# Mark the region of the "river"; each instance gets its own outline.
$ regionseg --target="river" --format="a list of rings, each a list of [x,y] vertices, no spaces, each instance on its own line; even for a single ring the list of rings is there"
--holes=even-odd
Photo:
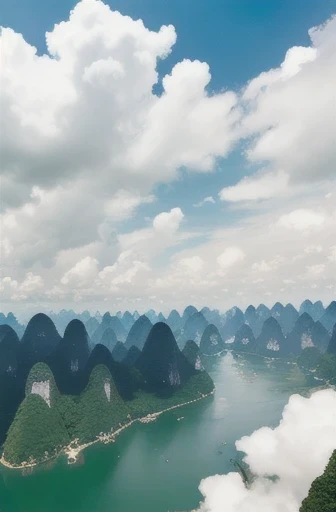
[[[284,362],[269,361],[257,358],[250,359],[242,358],[235,359],[229,354],[209,364],[209,371],[216,385],[216,391],[214,396],[165,414],[159,417],[156,422],[144,424],[136,423],[120,435],[114,444],[92,446],[82,453],[79,463],[75,466],[68,465],[65,456],[28,474],[2,467],[0,471],[0,512],[161,512],[190,510],[196,507],[201,499],[198,487],[201,479],[207,476],[234,470],[230,458],[241,460],[242,454],[237,453],[234,444],[236,440],[262,426],[276,426],[281,418],[283,408],[291,394],[304,390],[306,386],[305,378],[295,365]]]

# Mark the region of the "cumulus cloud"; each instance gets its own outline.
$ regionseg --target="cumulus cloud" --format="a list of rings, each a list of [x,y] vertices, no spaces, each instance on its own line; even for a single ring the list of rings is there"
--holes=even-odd
[[[3,277],[0,281],[0,290],[2,293],[2,297],[4,301],[9,299],[15,301],[26,300],[30,294],[40,291],[44,286],[44,281],[42,277],[38,275],[34,275],[32,272],[28,272],[24,278],[21,282],[8,276]]]
[[[153,223],[154,230],[158,232],[172,233],[176,232],[184,216],[183,211],[179,208],[174,208],[169,212],[163,212],[159,214],[154,218]]]
[[[275,428],[264,427],[236,442],[236,449],[245,453],[244,460],[249,466],[255,478],[250,487],[246,488],[239,473],[230,473],[226,475],[218,475],[204,479],[199,488],[205,499],[200,505],[199,512],[269,512],[299,512],[301,502],[307,495],[313,480],[322,474],[335,446],[336,413],[336,391],[329,389],[316,392],[308,399],[296,394],[291,396],[284,410],[280,424]],[[267,477],[279,477],[271,480]]]
[[[84,286],[92,282],[97,275],[98,269],[98,263],[97,259],[87,256],[78,262],[69,270],[65,273],[61,280],[61,283],[66,285],[71,284],[78,286]]]
[[[334,143],[336,108],[333,86],[336,80],[336,17],[334,16],[324,24],[309,31],[312,46],[306,47],[295,46],[289,49],[280,67],[262,73],[248,83],[239,99],[239,103],[244,109],[245,114],[241,120],[240,136],[248,141],[246,156],[248,161],[262,165],[262,170],[251,176],[244,178],[235,185],[223,188],[219,194],[221,200],[231,202],[262,200],[281,195],[301,183],[333,179],[336,162]]]
[[[2,169],[2,207],[4,214],[1,251],[6,257],[15,252],[15,267],[29,267],[36,263],[51,266],[60,251],[77,248],[102,240],[108,244],[117,223],[133,215],[137,207],[153,201],[151,190],[157,182],[166,182],[175,178],[180,167],[187,166],[189,170],[212,171],[216,158],[227,155],[235,139],[235,126],[240,114],[236,108],[237,98],[232,91],[209,95],[206,89],[212,79],[208,65],[198,61],[182,60],[162,80],[163,94],[156,95],[152,87],[159,82],[157,63],[171,52],[177,38],[173,25],[163,26],[157,31],[148,30],[141,20],[136,20],[112,10],[100,0],[82,0],[72,9],[68,20],[55,25],[46,35],[48,53],[42,56],[19,34],[9,28],[3,28],[0,39],[1,53],[6,64],[2,76],[0,99],[4,135],[0,142]],[[10,217],[16,222],[13,230],[8,224]]]
[[[119,286],[132,283],[134,286],[134,280],[137,276],[139,279],[139,274],[145,274],[151,270],[148,264],[144,261],[142,261],[139,255],[134,254],[131,249],[120,254],[115,264],[106,267],[99,273],[99,277],[103,286],[105,286],[111,290],[117,291]]]
[[[228,247],[218,256],[217,261],[220,267],[225,270],[234,265],[244,260],[245,256],[244,252],[238,247]]]
[[[213,169],[216,156],[226,156],[234,140],[233,127],[238,117],[234,112],[237,97],[230,92],[209,96],[205,89],[211,78],[207,63],[185,60],[177,64],[162,81],[164,92],[160,97],[154,94],[152,88],[158,82],[157,61],[166,57],[171,51],[176,39],[175,27],[165,25],[157,32],[148,30],[140,19],[136,21],[111,9],[100,0],[83,0],[77,4],[66,21],[55,25],[52,31],[45,34],[49,55],[38,56],[34,48],[10,28],[3,28],[1,38],[2,53],[6,62],[1,89],[2,121],[6,129],[1,141],[2,166],[5,172],[2,184],[8,206],[16,207],[28,201],[32,186],[47,189],[79,180],[90,183],[95,194],[101,198],[132,186],[137,192],[146,191],[157,181],[171,180],[179,167],[183,166],[200,171]]]
[[[263,73],[251,81],[246,88],[243,96],[248,112],[242,123],[245,134],[254,137],[247,153],[249,160],[253,162],[265,162],[275,171],[280,169],[289,175],[292,181],[318,181],[324,178],[333,178],[336,161],[334,142],[336,107],[333,88],[336,79],[336,16],[323,25],[313,28],[309,31],[311,47],[294,47],[289,49],[280,67]]]

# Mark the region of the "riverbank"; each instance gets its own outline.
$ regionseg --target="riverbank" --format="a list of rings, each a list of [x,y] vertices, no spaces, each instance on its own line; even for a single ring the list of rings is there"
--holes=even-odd
[[[157,412],[149,414],[143,417],[137,418],[130,421],[118,429],[108,433],[101,433],[98,438],[88,443],[80,445],[77,444],[80,439],[76,439],[72,441],[65,447],[56,454],[39,461],[35,461],[35,460],[24,462],[20,465],[13,465],[4,459],[3,454],[0,460],[0,463],[4,466],[11,469],[25,469],[32,468],[57,458],[63,454],[67,456],[68,460],[68,464],[72,464],[76,463],[80,453],[90,446],[101,442],[105,444],[115,442],[119,434],[124,430],[130,427],[134,423],[138,422],[143,423],[148,423],[154,421],[162,414],[171,410],[182,407],[201,400],[214,394],[215,389],[207,394],[201,394],[201,396],[195,399],[175,405]]]

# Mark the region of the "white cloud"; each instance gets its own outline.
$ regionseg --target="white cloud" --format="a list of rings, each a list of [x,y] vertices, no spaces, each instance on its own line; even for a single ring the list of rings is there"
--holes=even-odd
[[[228,247],[218,256],[217,261],[220,267],[225,270],[238,263],[244,260],[245,256],[244,252],[238,247]]]
[[[28,272],[25,278],[19,287],[19,290],[24,293],[30,293],[36,290],[43,288],[44,284],[43,278],[42,277],[38,275],[34,275],[32,272]]]
[[[179,261],[179,265],[183,267],[186,271],[190,270],[193,272],[198,272],[202,269],[204,265],[204,261],[198,256],[192,256],[194,257],[187,258],[183,258]]]
[[[275,173],[265,173],[251,177],[242,179],[239,183],[233,186],[223,188],[219,194],[221,200],[230,202],[251,201],[262,199],[267,199],[281,194],[286,190],[289,180],[288,175],[283,172],[279,172]]]
[[[312,228],[318,228],[322,226],[325,222],[325,217],[320,213],[307,209],[300,209],[293,211],[288,214],[282,215],[279,219],[277,224],[282,227],[295,230],[302,231]]]
[[[334,84],[336,80],[336,16],[323,25],[310,29],[311,47],[294,47],[289,49],[280,68],[264,72],[248,84],[243,97],[248,112],[243,121],[243,130],[245,134],[254,137],[247,153],[249,160],[253,162],[266,162],[273,171],[281,169],[291,177],[292,182],[301,181],[318,181],[322,179],[334,177],[334,169],[336,164],[335,137],[336,104],[334,100]]]
[[[112,218],[112,220],[116,220],[120,221],[131,217],[135,209],[142,204],[147,204],[153,202],[155,199],[153,195],[142,197],[136,193],[132,193],[126,190],[121,189],[109,200],[105,203],[104,207],[104,211],[107,218]]]
[[[43,289],[44,285],[44,281],[42,277],[38,275],[34,275],[32,272],[28,272],[25,276],[23,280],[20,282],[15,279],[13,279],[9,276],[5,276],[4,278],[0,279],[0,290],[2,294],[2,301],[11,300],[16,301],[25,300],[33,293],[38,293]]]
[[[296,395],[291,396],[283,412],[282,422],[275,429],[264,427],[236,442],[236,446],[239,451],[243,451],[246,455],[244,460],[248,463],[253,474],[257,477],[249,489],[246,488],[239,473],[230,473],[226,475],[218,475],[201,480],[200,490],[204,497],[199,509],[200,512],[266,512],[299,512],[301,502],[307,495],[311,484],[315,478],[321,475],[335,447],[336,416],[334,412],[336,405],[336,394],[333,389],[315,392],[309,399]],[[270,481],[266,476],[278,476],[278,480]]]
[[[81,260],[76,263],[72,268],[65,273],[61,280],[61,284],[67,285],[84,286],[89,284],[97,277],[98,269],[98,260],[89,256],[87,256]]]
[[[139,255],[134,254],[131,249],[120,254],[115,264],[106,267],[99,273],[99,277],[103,285],[111,290],[118,291],[118,286],[123,285],[123,290],[125,284],[134,284],[134,279],[140,275],[148,275],[147,273],[151,270],[149,266],[146,262],[142,261]]]
[[[159,214],[154,218],[153,223],[153,227],[155,231],[160,232],[169,233],[173,233],[177,231],[184,216],[183,211],[179,208],[174,208],[169,212],[163,212]]]
[[[211,196],[207,196],[202,200],[197,203],[193,204],[194,207],[198,208],[203,206],[204,204],[209,203],[215,204],[215,201],[213,197]]]
[[[336,246],[334,246],[331,248],[331,252],[329,256],[328,255],[328,260],[331,262],[336,262]]]
[[[150,191],[157,182],[166,182],[175,178],[180,167],[208,172],[214,169],[216,157],[226,156],[236,138],[235,125],[239,117],[236,94],[229,92],[209,95],[206,89],[211,79],[208,64],[197,61],[182,60],[162,79],[163,93],[159,96],[153,93],[153,86],[158,83],[157,63],[170,53],[176,40],[174,26],[164,26],[157,32],[147,29],[142,22],[123,15],[98,0],[83,0],[75,6],[67,20],[56,25],[46,36],[48,54],[41,56],[18,34],[9,28],[3,28],[0,41],[1,52],[6,63],[0,94],[4,132],[0,145],[4,173],[2,179],[3,206],[16,221],[16,232],[7,234],[6,251],[13,247],[19,265],[29,266],[38,261],[49,265],[59,250],[74,248],[97,241],[114,227],[110,224],[130,217],[139,205],[153,200]]]
[[[254,271],[261,272],[261,273],[265,272],[269,272],[278,268],[279,265],[284,262],[285,258],[279,255],[276,256],[276,257],[271,260],[268,261],[262,260],[260,262],[256,262],[252,264],[251,269]]]
[[[76,5],[67,21],[57,24],[47,35],[48,55],[38,56],[35,49],[11,29],[2,29],[2,51],[6,60],[6,68],[1,92],[5,105],[2,118],[7,130],[2,140],[3,165],[7,172],[3,185],[11,205],[25,202],[33,184],[46,188],[68,179],[75,180],[80,175],[93,174],[99,183],[100,191],[113,192],[133,181],[132,186],[147,187],[158,181],[157,169],[160,168],[160,180],[170,180],[181,166],[208,171],[212,169],[216,156],[226,156],[234,139],[232,129],[237,117],[232,111],[237,101],[235,95],[229,92],[209,96],[205,90],[211,78],[207,63],[185,60],[175,65],[171,73],[163,79],[164,93],[159,97],[152,93],[153,85],[158,82],[157,60],[169,54],[177,38],[173,25],[164,26],[157,32],[148,30],[141,20],[136,21],[111,9],[101,1],[83,0]],[[27,137],[28,130],[34,130],[34,137]],[[44,172],[47,164],[49,172]]]

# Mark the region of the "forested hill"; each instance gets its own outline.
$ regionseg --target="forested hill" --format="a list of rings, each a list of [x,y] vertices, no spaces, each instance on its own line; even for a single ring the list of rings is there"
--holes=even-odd
[[[12,327],[2,327],[4,332],[0,342],[0,357],[2,352],[0,410],[0,422],[2,426],[3,460],[14,467],[36,464],[60,454],[72,441],[80,445],[100,440],[105,441],[122,427],[139,418],[195,400],[211,393],[214,388],[212,380],[203,368],[190,363],[178,347],[174,336],[168,325],[158,323],[150,329],[142,351],[133,344],[128,351],[122,341],[118,341],[111,351],[106,345],[98,344],[93,348],[84,325],[79,319],[72,320],[61,337],[51,319],[43,315],[37,315],[29,323],[20,342]],[[141,335],[143,337],[143,321],[140,321]]]

